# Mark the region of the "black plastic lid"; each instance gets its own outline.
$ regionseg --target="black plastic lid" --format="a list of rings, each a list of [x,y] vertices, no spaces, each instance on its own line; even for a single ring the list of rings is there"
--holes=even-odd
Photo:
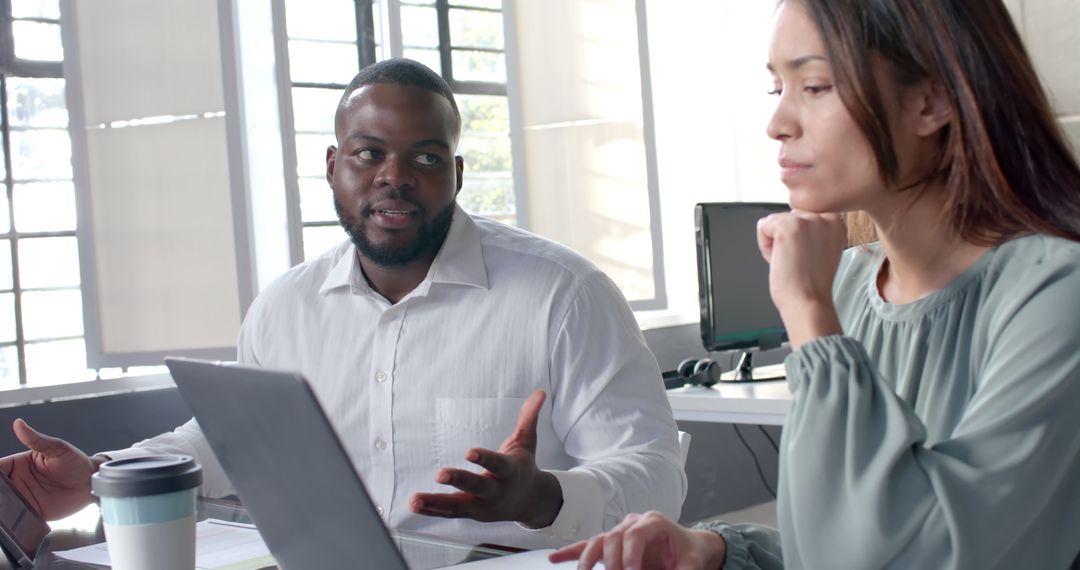
[[[202,482],[202,469],[190,455],[155,455],[135,458],[113,460],[103,463],[92,477],[92,493],[99,497],[128,497],[154,495],[180,491],[198,487]]]

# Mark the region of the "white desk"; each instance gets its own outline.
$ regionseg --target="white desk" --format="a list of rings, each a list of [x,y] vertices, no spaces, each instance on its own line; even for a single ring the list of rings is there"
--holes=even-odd
[[[732,383],[722,382],[709,388],[697,386],[677,388],[666,391],[676,420],[724,423],[735,423],[779,426],[783,424],[792,403],[792,397],[786,380],[743,383]]]

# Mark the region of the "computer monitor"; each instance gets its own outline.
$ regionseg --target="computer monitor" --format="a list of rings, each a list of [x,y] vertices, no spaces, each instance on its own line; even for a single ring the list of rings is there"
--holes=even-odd
[[[710,352],[744,349],[733,380],[754,380],[751,349],[766,350],[780,347],[787,337],[782,320],[770,297],[768,279],[768,265],[762,257],[757,244],[756,227],[758,220],[772,213],[787,211],[789,206],[779,203],[701,203],[695,207],[695,222],[701,315],[701,335],[704,348]]]

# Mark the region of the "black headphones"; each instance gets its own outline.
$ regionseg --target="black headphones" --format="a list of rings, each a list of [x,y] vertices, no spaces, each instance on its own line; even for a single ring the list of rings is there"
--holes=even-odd
[[[720,367],[717,363],[708,358],[696,359],[690,358],[682,361],[678,366],[676,370],[679,377],[685,379],[685,384],[690,385],[698,385],[709,387],[720,381],[721,372]]]

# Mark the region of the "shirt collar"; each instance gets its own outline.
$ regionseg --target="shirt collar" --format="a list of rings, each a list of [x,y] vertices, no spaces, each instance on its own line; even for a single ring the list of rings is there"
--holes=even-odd
[[[472,217],[455,204],[453,218],[448,234],[426,277],[409,296],[425,295],[433,283],[459,284],[487,289],[489,284],[481,241],[481,231]],[[350,287],[353,293],[363,293],[371,291],[361,269],[354,244],[339,250],[336,260],[330,269],[319,291],[320,295],[341,287]]]
[[[471,216],[455,204],[454,217],[446,239],[429,273],[432,282],[467,285],[487,289],[489,284],[481,241],[481,231]]]

